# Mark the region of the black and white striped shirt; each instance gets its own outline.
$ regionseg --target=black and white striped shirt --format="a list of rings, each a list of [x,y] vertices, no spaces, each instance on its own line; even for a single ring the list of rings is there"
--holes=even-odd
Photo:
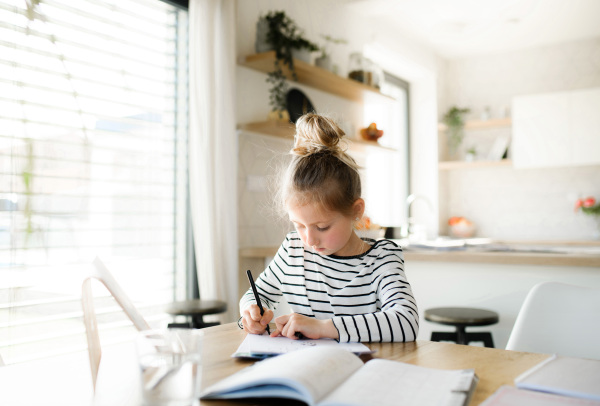
[[[343,257],[333,255],[323,256],[305,246],[295,231],[288,234],[273,260],[256,281],[256,286],[264,306],[274,310],[283,296],[294,312],[319,319],[332,319],[339,333],[339,342],[382,342],[415,340],[418,332],[418,312],[416,303],[403,269],[404,262],[401,248],[389,240],[379,240],[365,253],[357,256]],[[248,290],[240,300],[240,310],[255,302],[252,291]]]

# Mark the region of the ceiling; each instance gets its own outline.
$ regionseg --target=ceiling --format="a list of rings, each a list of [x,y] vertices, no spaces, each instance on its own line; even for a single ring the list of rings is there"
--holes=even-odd
[[[433,48],[441,56],[449,59],[493,53],[512,51],[520,49],[589,38],[600,38],[600,0],[349,0],[347,6],[359,13],[376,18],[394,26],[400,34],[410,37]]]

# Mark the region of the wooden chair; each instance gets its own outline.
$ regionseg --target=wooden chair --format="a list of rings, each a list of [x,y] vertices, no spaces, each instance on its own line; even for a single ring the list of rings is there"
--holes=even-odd
[[[92,269],[90,273],[84,280],[82,284],[82,299],[83,317],[85,326],[93,385],[95,390],[98,373],[102,354],[101,349],[97,322],[94,307],[92,284],[94,278],[103,284],[128,316],[138,330],[146,330],[151,328],[118,284],[112,275],[100,259],[96,258],[93,263]]]
[[[519,312],[506,346],[507,350],[541,353],[553,353],[564,356],[596,359],[600,360],[600,289],[582,287],[556,282],[544,282],[534,286],[529,292]]]

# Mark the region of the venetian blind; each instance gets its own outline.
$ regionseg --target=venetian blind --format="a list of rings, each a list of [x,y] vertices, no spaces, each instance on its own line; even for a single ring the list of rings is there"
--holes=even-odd
[[[165,304],[185,295],[186,154],[187,144],[187,12],[158,0],[0,0],[0,356],[8,364],[86,348],[81,305],[81,281],[93,259],[99,255],[151,325],[166,325]],[[135,331],[116,303],[102,287],[96,287],[96,310],[103,344],[121,339]]]

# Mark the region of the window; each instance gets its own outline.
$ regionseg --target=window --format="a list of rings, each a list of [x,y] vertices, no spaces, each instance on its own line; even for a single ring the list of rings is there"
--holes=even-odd
[[[409,83],[386,72],[380,89],[383,94],[390,96],[393,100],[373,103],[365,108],[365,116],[376,123],[378,127],[384,130],[384,136],[378,141],[381,145],[392,148],[394,152],[373,150],[367,157],[365,164],[368,170],[363,181],[364,195],[367,202],[367,213],[375,223],[389,227],[402,227],[408,223],[406,201],[410,189],[409,180]],[[394,237],[400,238],[400,233]]]
[[[91,261],[99,255],[151,325],[165,324],[164,304],[185,297],[187,198],[187,12],[158,0],[0,0],[0,353],[5,363],[9,364],[86,348],[81,306],[81,282]],[[119,340],[135,331],[107,291],[97,288],[97,315],[103,343]]]

